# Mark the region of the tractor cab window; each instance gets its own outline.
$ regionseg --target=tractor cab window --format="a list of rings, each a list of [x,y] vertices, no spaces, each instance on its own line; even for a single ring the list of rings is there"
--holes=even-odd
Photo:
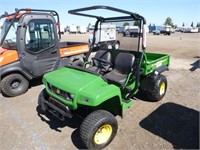
[[[2,46],[3,48],[10,49],[17,49],[16,40],[16,36],[18,21],[18,19],[14,20],[14,21],[7,34],[4,41],[3,40]],[[12,21],[12,18],[11,20],[7,19],[7,21],[6,19],[2,27],[1,36],[1,40],[2,38],[6,33]]]
[[[28,25],[27,27],[25,41],[26,51],[28,51],[32,53],[37,53],[51,47],[55,45],[56,41],[55,42],[54,30],[54,26],[52,21],[48,20],[31,20]]]

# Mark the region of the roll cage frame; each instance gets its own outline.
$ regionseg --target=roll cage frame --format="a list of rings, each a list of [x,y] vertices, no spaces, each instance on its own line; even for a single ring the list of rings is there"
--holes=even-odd
[[[94,30],[92,43],[90,47],[90,51],[89,51],[87,56],[86,57],[86,61],[92,51],[95,41],[95,33],[98,29],[98,24],[102,22],[111,22],[126,21],[130,21],[139,20],[140,22],[140,27],[139,36],[141,33],[141,29],[143,29],[142,40],[142,52],[140,56],[138,65],[135,73],[134,73],[136,76],[136,83],[134,88],[126,97],[126,99],[130,99],[135,93],[137,90],[139,86],[140,77],[141,73],[141,65],[145,54],[146,44],[146,19],[142,16],[136,13],[132,13],[132,12],[116,8],[108,6],[99,5],[95,6],[94,6],[76,9],[70,10],[67,12],[70,14],[87,17],[94,18],[98,19],[97,20],[94,27]],[[105,17],[93,15],[91,14],[85,13],[85,11],[97,10],[98,9],[103,9],[121,13],[124,14],[125,14],[125,16],[109,17],[105,18]],[[138,48],[137,52],[139,53],[140,47],[140,35],[139,37],[138,44]]]

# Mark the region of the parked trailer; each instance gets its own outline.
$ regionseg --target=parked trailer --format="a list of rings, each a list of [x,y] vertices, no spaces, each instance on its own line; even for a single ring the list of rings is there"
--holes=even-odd
[[[116,25],[108,24],[104,24],[102,25],[101,25],[95,33],[95,41],[94,46],[97,48],[102,48],[115,49],[119,49],[120,45],[120,43],[117,39],[116,41]],[[91,45],[93,41],[94,32],[95,31],[91,30],[93,32],[90,32],[90,37],[89,41]]]
[[[86,34],[87,30],[87,26],[85,25],[81,25],[77,26],[77,32],[81,34]]]
[[[77,27],[76,25],[70,25],[69,28],[69,33],[72,34],[76,34],[78,32]]]
[[[151,26],[149,29],[149,31],[153,33],[155,35],[159,35],[160,34],[160,30],[161,26],[158,26],[154,25],[156,26]]]
[[[194,28],[190,28],[190,33],[198,33],[198,28],[192,27]]]
[[[161,26],[160,30],[160,34],[169,35],[172,33],[173,33],[173,28],[170,26]]]
[[[181,30],[181,32],[186,33],[198,33],[198,28],[194,27],[182,27]]]
[[[140,30],[138,26],[125,26],[125,30],[123,32],[123,36],[124,36],[128,35],[132,37],[132,36],[136,37],[139,36],[139,32],[140,34],[139,30]]]
[[[64,26],[62,25],[60,25],[60,34],[64,34],[65,30]]]
[[[124,25],[123,27],[119,27],[117,31],[119,32],[117,33],[123,33],[123,32],[125,28]]]

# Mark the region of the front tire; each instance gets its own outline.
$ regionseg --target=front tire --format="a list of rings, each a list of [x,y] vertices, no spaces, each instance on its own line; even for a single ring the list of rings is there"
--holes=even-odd
[[[117,132],[118,126],[117,120],[116,119],[110,112],[103,110],[97,110],[88,115],[83,122],[80,127],[80,136],[83,142],[87,148],[92,149],[101,149],[105,147],[109,144],[111,143],[111,142],[114,138]]]
[[[28,90],[29,84],[28,80],[21,75],[19,74],[11,74],[7,76],[2,79],[0,86],[0,88],[2,92],[5,96],[12,97],[20,95],[24,93]]]
[[[38,99],[38,105],[42,114],[45,114],[48,108],[47,104],[43,101],[48,100],[49,96],[46,90],[47,89],[43,89],[40,93]]]

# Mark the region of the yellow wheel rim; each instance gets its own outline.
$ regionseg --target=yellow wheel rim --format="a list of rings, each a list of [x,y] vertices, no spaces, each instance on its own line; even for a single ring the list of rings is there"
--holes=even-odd
[[[163,81],[160,87],[160,95],[163,95],[165,92],[166,85]]]
[[[106,125],[101,126],[97,131],[94,136],[94,142],[97,144],[102,144],[106,142],[107,142],[110,137],[112,133],[112,127],[110,125],[106,124]]]

